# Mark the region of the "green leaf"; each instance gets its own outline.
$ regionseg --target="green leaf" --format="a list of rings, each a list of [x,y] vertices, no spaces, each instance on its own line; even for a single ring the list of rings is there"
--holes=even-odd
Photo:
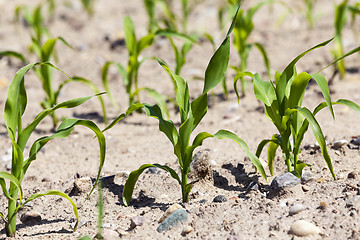
[[[258,49],[263,58],[265,65],[269,78],[270,78],[270,61],[267,55],[266,51],[264,47],[261,43],[255,43],[255,45]]]
[[[24,56],[20,53],[13,51],[1,51],[0,53],[0,57],[1,57],[5,56],[18,58],[20,60],[24,63],[26,63],[27,62]]]
[[[91,81],[87,79],[82,77],[75,76],[71,78],[72,79],[68,81],[71,82],[71,81],[80,82],[86,85],[96,94],[97,94],[98,99],[100,103],[102,110],[104,123],[107,124],[107,118],[105,106],[104,102],[101,95],[99,95],[100,92],[96,85]]]
[[[159,127],[160,131],[164,133],[175,147],[176,143],[177,144],[179,136],[176,128],[171,120],[166,120],[163,118],[163,114],[160,107],[157,105],[153,105],[153,106],[146,104],[144,104],[144,108],[146,113],[148,116],[157,118],[159,121]]]
[[[119,109],[119,107],[114,98],[112,94],[112,91],[110,90],[109,83],[107,76],[108,70],[110,66],[111,65],[116,63],[110,61],[108,62],[106,62],[103,67],[101,73],[102,78],[102,82],[106,92],[107,92],[112,103],[116,109]]]
[[[106,146],[105,138],[102,132],[95,123],[89,120],[67,119],[62,122],[57,130],[53,135],[37,139],[33,144],[30,149],[29,156],[24,162],[23,167],[23,175],[25,174],[32,161],[36,159],[37,154],[48,141],[55,138],[64,138],[68,136],[72,132],[73,128],[77,125],[85,126],[94,132],[98,140],[100,151],[100,161],[99,168],[95,183],[93,187],[88,196],[92,193],[97,183],[100,176],[103,165],[105,160]]]
[[[273,163],[276,155],[276,151],[278,148],[280,144],[279,140],[278,142],[278,137],[275,133],[275,135],[273,135],[271,141],[269,142],[268,151],[268,165],[270,172],[270,173],[273,177]]]
[[[250,159],[256,168],[260,173],[265,180],[267,180],[266,174],[263,167],[258,158],[257,156],[252,153],[246,143],[239,137],[235,134],[229,131],[225,130],[219,130],[218,132],[214,134],[214,138],[215,137],[219,139],[230,139],[234,141],[240,145],[245,151],[247,155]]]
[[[5,181],[4,181],[5,179],[8,180],[14,184],[19,191],[19,199],[21,203],[21,201],[23,196],[23,192],[22,189],[21,184],[15,176],[9,173],[5,172],[0,172],[0,183],[3,193],[7,199],[13,200],[14,201],[18,199],[13,199],[10,195],[7,189]]]
[[[123,21],[125,37],[125,42],[128,50],[130,54],[131,55],[135,54],[137,42],[135,34],[134,26],[133,22],[130,17],[126,16],[125,16]]]
[[[261,101],[267,106],[271,106],[273,102],[276,98],[276,95],[275,90],[273,86],[270,82],[263,81],[260,76],[259,74],[255,74],[254,77],[254,92],[257,99]]]
[[[78,106],[92,98],[94,96],[87,96],[89,97],[84,97],[68,100],[61,103],[60,103],[52,108],[44,110],[38,114],[32,122],[22,131],[18,137],[18,142],[19,146],[21,149],[21,151],[23,151],[28,140],[30,136],[39,123],[47,116],[54,112],[56,110],[62,108],[73,108]]]
[[[224,79],[228,66],[230,51],[230,35],[234,28],[238,12],[240,8],[241,3],[240,2],[230,27],[225,38],[220,46],[216,51],[210,60],[210,61],[205,72],[205,81],[204,86],[203,93],[206,93],[220,83]]]
[[[140,54],[142,50],[143,50],[148,47],[152,45],[154,39],[154,35],[153,34],[149,34],[145,36],[140,39],[138,43],[137,49],[137,53]]]
[[[109,129],[110,129],[127,116],[131,114],[132,112],[142,108],[144,107],[144,105],[139,103],[135,103],[128,108],[126,112],[121,114],[103,130],[101,131],[103,132]]]
[[[194,130],[206,114],[208,105],[207,94],[208,93],[204,93],[191,102],[190,108],[191,108],[190,114],[191,116],[194,120],[192,126],[193,124],[192,130]]]
[[[294,75],[296,71],[295,66],[296,63],[305,55],[309,52],[315,49],[322,47],[326,45],[331,41],[334,39],[332,38],[319,44],[305,51],[296,57],[285,69],[282,73],[279,80],[276,85],[276,91],[279,102],[281,104],[284,98],[285,94],[285,90],[288,82]]]
[[[229,37],[226,37],[224,41],[223,41],[221,45],[214,54],[210,60],[210,61],[205,72],[205,81],[204,86],[203,93],[206,93],[217,85],[222,81],[225,76],[226,71],[228,66],[230,51],[230,42]]]
[[[237,85],[237,81],[242,79],[242,78],[246,76],[252,78],[254,78],[254,75],[250,72],[237,72],[237,73],[234,78],[234,84],[233,82],[234,89],[239,103],[240,97],[240,96],[238,92]]]
[[[307,86],[312,76],[305,72],[302,72],[294,78],[291,85],[288,103],[288,107],[291,108],[295,107],[296,106],[301,106],[302,104],[303,97]]]
[[[335,118],[331,102],[330,93],[329,89],[328,84],[325,78],[322,74],[318,73],[316,73],[311,75],[314,80],[316,81],[320,88],[331,113],[332,117]]]
[[[335,173],[334,173],[330,157],[327,151],[325,138],[319,125],[314,116],[308,109],[304,107],[305,108],[296,107],[295,109],[303,115],[310,124],[311,127],[314,135],[321,149],[322,154],[332,175],[335,180],[336,178]]]
[[[175,83],[176,85],[176,101],[179,106],[180,113],[181,117],[181,122],[184,122],[188,116],[190,102],[189,104],[189,90],[187,82],[180,76],[176,74],[171,70],[170,69],[166,63],[160,59],[156,58],[158,62],[169,74]]]
[[[18,206],[18,207],[15,213],[21,208],[25,205],[31,201],[35,200],[37,198],[44,196],[52,195],[56,196],[60,196],[64,198],[70,202],[73,208],[74,214],[76,218],[76,223],[74,227],[73,231],[75,231],[78,225],[79,221],[78,211],[76,206],[75,204],[69,196],[64,193],[60,191],[52,190],[50,190],[46,192],[41,194],[37,193],[34,194],[29,197],[25,202]]]
[[[177,180],[177,181],[181,186],[181,181],[179,177],[175,171],[169,167],[164,165],[156,164],[144,164],[138,169],[131,172],[124,186],[123,193],[123,201],[125,206],[129,206],[132,196],[134,188],[139,176],[141,175],[143,171],[151,167],[156,167],[164,170],[170,173],[170,174],[173,178]]]
[[[70,48],[72,48],[72,47],[66,40],[61,37],[57,37],[57,38],[50,39],[47,41],[45,43],[42,47],[41,50],[41,60],[42,62],[46,62],[49,61],[56,43],[59,40],[64,43],[64,44]]]

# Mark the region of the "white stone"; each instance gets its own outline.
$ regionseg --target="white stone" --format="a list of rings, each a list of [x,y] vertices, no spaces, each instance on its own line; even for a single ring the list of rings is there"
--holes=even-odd
[[[289,215],[294,215],[306,209],[305,208],[302,204],[294,204],[294,205],[290,207],[289,211]]]
[[[311,235],[320,234],[321,232],[320,228],[319,228],[313,224],[305,220],[297,220],[291,225],[290,232],[298,236],[306,236]]]

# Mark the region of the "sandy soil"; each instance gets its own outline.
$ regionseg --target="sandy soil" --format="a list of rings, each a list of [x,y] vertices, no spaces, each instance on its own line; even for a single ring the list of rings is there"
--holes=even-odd
[[[328,148],[338,180],[334,181],[319,151],[310,147],[316,142],[310,130],[305,137],[300,159],[312,165],[305,170],[313,174],[314,180],[304,185],[302,190],[271,199],[266,197],[272,179],[286,171],[280,151],[276,159],[274,176],[269,176],[267,182],[257,173],[241,148],[230,140],[206,140],[198,150],[208,151],[212,166],[214,181],[195,183],[189,204],[182,204],[189,214],[188,220],[178,227],[162,233],[156,231],[159,219],[167,208],[176,203],[181,203],[181,191],[176,181],[163,171],[147,172],[140,177],[134,192],[134,199],[130,207],[124,207],[121,197],[126,177],[120,172],[133,170],[145,163],[158,163],[176,167],[176,160],[169,142],[159,130],[157,121],[142,114],[133,114],[106,133],[107,145],[106,161],[102,173],[103,177],[117,175],[104,184],[104,213],[103,226],[108,234],[116,232],[114,236],[107,239],[227,239],[360,239],[359,213],[360,203],[354,203],[352,207],[345,205],[348,200],[359,194],[359,147],[349,142],[360,135],[359,116],[347,107],[335,106],[336,120],[332,119],[328,110],[318,113],[318,120],[329,144]],[[146,34],[147,18],[141,0],[125,1],[102,0],[96,2],[94,16],[90,19],[77,2],[67,7],[59,0],[53,21],[48,22],[51,35],[64,37],[76,49],[70,49],[59,43],[57,47],[59,60],[55,65],[71,76],[77,75],[90,79],[102,90],[100,70],[105,61],[127,62],[126,48],[122,45],[111,50],[110,43],[123,37],[122,18],[128,14],[135,21],[137,37]],[[91,131],[80,127],[66,139],[57,139],[49,142],[30,167],[23,183],[25,198],[34,193],[54,189],[71,193],[75,181],[81,178],[95,178],[99,162],[99,152],[97,143]],[[282,6],[264,7],[255,16],[255,28],[251,40],[263,43],[271,61],[272,72],[281,71],[296,56],[307,49],[333,36],[333,4],[326,0],[319,0],[315,9],[318,16],[313,30],[309,30],[304,18],[297,9],[300,5],[292,6],[296,11],[279,25],[276,20],[286,11]],[[79,208],[80,226],[74,233],[71,228],[74,217],[70,203],[57,197],[44,197],[36,200],[19,212],[16,239],[75,239],[84,235],[95,236],[97,229],[97,191],[85,202],[88,189],[85,180],[85,191],[71,196]],[[251,83],[238,105],[234,91],[226,101],[221,96],[221,86],[215,88],[207,114],[195,132],[206,131],[213,134],[221,128],[233,131],[246,141],[252,151],[256,150],[257,145],[263,138],[270,138],[276,129],[262,112],[262,105],[255,99]],[[30,40],[28,29],[12,20],[15,7],[20,4],[35,6],[37,1],[10,1],[0,0],[0,50],[12,50],[24,53],[33,62],[38,60],[27,51]],[[221,4],[221,0],[205,1],[195,7],[190,17],[189,30],[195,32],[211,32],[218,44],[224,36],[217,26],[217,9]],[[202,88],[202,81],[190,81],[194,75],[202,76],[213,52],[210,43],[204,42],[191,50],[181,76],[189,80],[190,96],[198,97]],[[332,85],[332,99],[346,98],[360,104],[360,92],[359,55],[346,58],[347,68],[352,69],[342,81],[337,74]],[[21,65],[20,61],[1,58],[0,63],[0,156],[5,156],[11,147],[3,117],[3,109],[7,95],[7,86]],[[140,68],[139,85],[151,87],[164,94],[171,95],[173,90],[171,80],[156,62],[148,60]],[[41,109],[39,103],[43,98],[44,94],[34,72],[30,72],[26,77],[28,105],[23,122],[29,123]],[[310,53],[297,64],[298,71],[314,73],[332,61],[330,50],[334,47],[331,42],[328,46]],[[78,116],[92,119],[103,129],[100,104],[95,98],[77,108],[59,111],[57,115],[71,117]],[[174,67],[174,56],[168,42],[157,38],[155,44],[144,52],[144,56],[156,56],[165,60],[170,66]],[[291,224],[300,219],[308,221],[320,228],[322,233],[300,238],[289,232]],[[111,70],[110,84],[116,100],[124,111],[129,103],[120,78],[115,68]],[[66,86],[61,93],[61,100],[90,95],[91,89],[76,83]],[[323,100],[318,87],[311,84],[305,96],[304,105],[311,109]],[[265,69],[260,55],[255,50],[250,54],[248,70],[263,74]],[[31,225],[20,222],[20,215],[31,210],[38,212],[43,220]],[[29,143],[40,137],[50,134],[51,120],[46,118],[30,139]],[[358,45],[348,24],[344,32],[344,43],[347,51]],[[109,117],[114,118],[121,112],[113,107],[109,99],[104,97]],[[131,218],[135,216],[144,216],[144,225],[131,229]],[[294,215],[289,215],[289,208],[295,204],[302,204],[306,210]],[[332,149],[332,142],[345,138],[349,143],[338,150]],[[221,194],[228,198],[226,202],[214,203],[213,198]],[[235,66],[239,61],[237,54],[232,50],[230,64]],[[8,171],[9,161],[0,161],[0,171]],[[259,190],[246,191],[251,182],[258,182]],[[1,195],[1,213],[6,211],[6,199]],[[177,123],[179,117],[172,108],[169,116]],[[334,71],[331,67],[322,72],[329,79]],[[60,74],[55,74],[55,85],[65,78]],[[228,71],[228,85],[231,86],[233,71]],[[152,104],[153,100],[144,94],[141,99]],[[183,230],[189,226],[194,230],[183,236]],[[0,234],[0,239],[7,238],[3,229]],[[251,1],[245,1],[244,8],[248,7]]]

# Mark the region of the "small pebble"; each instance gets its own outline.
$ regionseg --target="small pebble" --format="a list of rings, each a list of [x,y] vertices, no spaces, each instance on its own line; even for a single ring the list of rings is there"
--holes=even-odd
[[[360,195],[356,195],[346,201],[346,207],[357,208],[360,206]]]
[[[338,140],[333,143],[333,148],[337,150],[338,149],[339,149],[343,146],[349,143],[348,142],[348,141],[344,139],[340,139],[342,140]]]
[[[194,230],[191,226],[188,225],[187,227],[186,225],[182,231],[181,235],[184,236],[188,234]]]
[[[360,144],[360,138],[358,138],[356,139],[351,141],[352,144],[359,146]]]
[[[119,239],[119,233],[117,231],[107,228],[103,228],[102,233],[103,240],[108,240]]]
[[[304,192],[308,192],[310,190],[309,186],[305,185],[304,186],[303,184],[302,189]]]
[[[161,223],[163,221],[170,215],[175,211],[178,209],[181,209],[182,207],[182,206],[176,203],[174,204],[167,209],[159,220],[158,222]]]
[[[323,210],[327,210],[325,209],[329,208],[329,206],[326,202],[322,201],[321,200],[319,207],[319,209]]]
[[[188,218],[188,214],[185,209],[181,208],[182,209],[178,209],[175,211],[170,215],[158,226],[157,231],[160,232],[166,231],[173,227],[177,227],[177,225],[181,222],[186,222],[187,218]]]
[[[40,213],[39,213],[35,211],[29,211],[21,215],[21,219],[20,217],[21,222],[27,225],[33,225],[39,223],[40,223],[41,219],[42,219]]]
[[[352,179],[356,179],[357,175],[357,172],[355,171],[353,171],[349,173],[347,177],[347,178]]]
[[[301,182],[303,184],[314,181],[315,179],[314,174],[311,172],[309,171],[305,171],[302,173]]]
[[[143,216],[134,216],[136,217],[132,217],[131,220],[131,228],[134,228],[138,226],[142,226],[143,225],[145,220]]]
[[[294,205],[290,207],[289,211],[289,215],[294,215],[306,209],[305,208],[302,204],[294,204]]]
[[[317,234],[321,233],[321,231],[318,227],[311,223],[307,221],[303,220],[297,220],[291,225],[290,232],[298,236],[305,236]]]
[[[223,195],[220,195],[216,196],[213,200],[213,202],[220,202],[218,203],[222,202],[226,202],[227,200],[227,198]]]
[[[251,182],[247,188],[247,192],[251,191],[251,190],[255,191],[259,190],[259,186],[257,182]]]

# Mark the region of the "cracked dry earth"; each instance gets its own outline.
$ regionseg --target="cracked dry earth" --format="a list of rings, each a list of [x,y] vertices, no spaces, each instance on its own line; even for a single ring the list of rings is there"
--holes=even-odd
[[[274,173],[266,182],[254,169],[250,161],[240,147],[231,141],[207,139],[199,150],[200,161],[198,174],[204,174],[205,178],[194,184],[189,203],[182,205],[180,187],[167,173],[152,168],[139,177],[130,207],[125,207],[120,196],[128,173],[145,163],[159,163],[178,168],[170,143],[158,129],[157,121],[142,114],[133,114],[105,133],[107,142],[107,154],[102,176],[104,180],[103,198],[104,205],[103,228],[107,239],[352,239],[360,239],[359,151],[358,138],[360,134],[359,115],[345,106],[335,106],[335,121],[326,109],[316,115],[328,143],[328,148],[338,180],[334,181],[316,145],[311,130],[305,135],[300,159],[312,165],[305,169],[304,178],[269,199],[270,185],[274,178],[286,172],[281,153],[277,152]],[[85,201],[99,164],[99,149],[91,131],[79,127],[67,139],[56,139],[48,143],[31,166],[24,180],[24,197],[51,189],[62,190],[71,195],[79,209],[80,225],[75,233],[70,229],[75,220],[71,206],[66,200],[56,197],[38,198],[19,212],[16,239],[76,239],[83,235],[95,236],[97,229],[97,190]],[[105,61],[127,62],[127,54],[124,45],[110,49],[111,43],[123,37],[122,20],[125,15],[133,17],[138,37],[146,34],[147,18],[141,0],[126,1],[96,0],[94,16],[90,19],[77,3],[65,7],[60,0],[53,21],[48,23],[52,36],[63,36],[75,49],[70,49],[60,44],[56,47],[60,59],[55,65],[71,76],[76,75],[90,79],[101,88],[101,68]],[[274,6],[273,11],[266,6],[255,15],[255,29],[250,40],[263,43],[268,52],[272,69],[282,71],[289,62],[303,51],[333,36],[333,3],[327,0],[318,0],[314,11],[320,13],[313,30],[309,30],[302,15],[296,12],[277,26],[276,21],[285,10],[280,6]],[[264,114],[262,106],[253,95],[252,84],[248,84],[246,97],[240,99],[239,105],[233,90],[227,100],[222,97],[221,87],[215,88],[207,114],[195,133],[203,131],[214,133],[221,128],[231,130],[246,141],[253,152],[262,139],[271,137],[277,131]],[[28,30],[23,26],[13,22],[14,8],[21,3],[35,7],[38,1],[10,1],[0,0],[0,50],[11,50],[23,52],[33,61],[37,60],[26,51],[30,41]],[[346,98],[360,104],[360,91],[359,54],[346,58],[348,70],[345,80],[336,75],[331,86],[332,99]],[[202,81],[189,80],[195,76],[202,76],[213,52],[210,44],[206,42],[191,49],[182,75],[189,83],[191,96],[198,96],[202,88]],[[217,10],[221,0],[201,1],[190,16],[190,31],[212,33],[218,44],[223,37],[217,26]],[[171,95],[173,91],[170,79],[156,62],[150,60],[144,62],[139,73],[139,85],[153,88],[164,94]],[[41,109],[39,103],[43,97],[41,86],[33,71],[26,76],[26,87],[29,100],[24,122],[30,122]],[[305,71],[314,73],[332,61],[330,51],[334,46],[330,45],[307,54],[297,65],[298,72]],[[94,99],[77,108],[58,111],[60,116],[88,118],[96,122],[102,128],[106,127],[102,121],[100,104]],[[22,63],[6,58],[0,58],[0,103],[3,110],[7,94],[7,86]],[[168,231],[158,232],[159,220],[167,209],[177,203],[185,210],[188,219]],[[169,42],[159,38],[143,55],[160,57],[174,68],[174,57]],[[4,161],[0,161],[0,171],[8,171],[10,143],[1,110],[0,115],[0,154]],[[124,111],[127,105],[127,97],[116,69],[111,69],[110,84],[116,99]],[[88,88],[74,83],[64,88],[60,96],[62,100],[93,94]],[[323,100],[319,86],[310,84],[304,99],[304,106],[312,109]],[[250,54],[248,69],[263,74],[265,69],[260,55],[255,51]],[[47,118],[31,137],[30,142],[42,136],[51,134],[51,121]],[[344,32],[344,43],[347,51],[358,45],[352,34],[351,28],[348,24]],[[294,233],[293,224],[299,220],[304,220],[298,223],[313,234],[302,237]],[[105,98],[109,118],[115,118],[120,112],[113,107],[109,99]],[[229,64],[238,64],[239,60],[233,48]],[[6,198],[0,196],[1,212],[6,211]],[[333,74],[333,67],[322,72],[329,80]],[[174,109],[170,110],[171,119],[180,119]],[[152,103],[152,99],[143,94],[142,101]],[[229,86],[234,73],[229,69],[228,76]],[[55,84],[62,80],[62,75],[55,75]],[[0,232],[0,239],[7,239],[4,230]],[[249,7],[250,1],[244,1],[244,8]]]

